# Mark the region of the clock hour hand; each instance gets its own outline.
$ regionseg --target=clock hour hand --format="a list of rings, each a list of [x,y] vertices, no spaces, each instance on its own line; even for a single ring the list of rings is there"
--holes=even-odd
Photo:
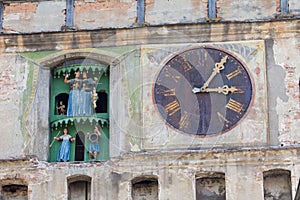
[[[219,63],[216,63],[212,73],[205,83],[203,85],[201,88],[201,90],[203,90],[208,87],[209,84],[212,80],[218,73],[225,68],[224,66],[224,62],[225,64],[228,57],[227,55],[223,57]]]
[[[240,90],[238,89],[237,88],[233,86],[234,87],[230,87],[227,85],[222,86],[224,87],[212,88],[206,88],[200,91],[203,92],[211,92],[224,93],[222,94],[227,95],[229,93],[236,93]]]

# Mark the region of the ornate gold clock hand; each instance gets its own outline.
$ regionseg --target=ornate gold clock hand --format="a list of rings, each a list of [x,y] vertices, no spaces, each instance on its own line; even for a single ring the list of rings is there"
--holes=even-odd
[[[225,68],[224,66],[224,62],[225,64],[228,57],[227,55],[223,57],[219,63],[216,63],[212,73],[205,83],[203,85],[201,88],[201,90],[203,90],[208,87],[209,84],[212,80],[218,73]]]
[[[224,87],[212,88],[206,88],[200,91],[201,92],[215,92],[222,93],[226,95],[229,93],[235,93],[239,92],[239,88],[238,90],[237,88],[233,86],[234,87],[230,87],[227,85],[222,86]]]
[[[223,57],[219,63],[216,63],[212,73],[205,83],[203,85],[201,88],[194,87],[192,90],[193,93],[203,92],[207,92],[205,90],[208,86],[209,84],[212,80],[218,73],[225,68],[224,66],[224,62],[225,64],[228,57],[227,55]]]

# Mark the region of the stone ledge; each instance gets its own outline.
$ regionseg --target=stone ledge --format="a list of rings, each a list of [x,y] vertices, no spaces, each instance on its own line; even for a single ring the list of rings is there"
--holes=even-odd
[[[0,53],[29,52],[49,50],[60,50],[86,48],[96,48],[112,46],[137,45],[146,44],[154,44],[187,43],[194,42],[198,43],[209,42],[252,40],[260,40],[276,38],[290,38],[299,36],[299,29],[300,19],[290,19],[286,20],[281,20],[265,22],[228,22],[208,23],[188,24],[172,25],[139,27],[135,28],[113,29],[107,29],[83,31],[51,32],[43,33],[21,34],[0,34]]]

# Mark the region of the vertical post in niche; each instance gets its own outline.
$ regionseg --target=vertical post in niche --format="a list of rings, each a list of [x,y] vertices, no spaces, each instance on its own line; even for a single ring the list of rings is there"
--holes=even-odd
[[[3,32],[3,19],[4,5],[3,1],[0,1],[0,32]]]
[[[216,9],[216,0],[209,0],[208,3],[208,18],[217,18]]]
[[[145,0],[137,0],[137,24],[144,24],[145,22]]]
[[[66,26],[69,27],[73,27],[74,25],[74,0],[67,0],[66,3]]]
[[[281,14],[288,14],[289,12],[289,8],[288,1],[290,0],[280,0],[280,6]]]

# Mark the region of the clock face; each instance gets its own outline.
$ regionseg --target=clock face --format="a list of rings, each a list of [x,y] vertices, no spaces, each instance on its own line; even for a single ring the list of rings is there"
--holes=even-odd
[[[169,60],[162,68],[158,75],[153,89],[154,97],[154,102],[160,114],[168,125],[182,132],[202,136],[213,135],[223,133],[234,127],[245,115],[251,103],[253,93],[251,79],[245,66],[236,58],[232,55],[224,51],[218,49],[207,47],[191,49],[176,55]]]

